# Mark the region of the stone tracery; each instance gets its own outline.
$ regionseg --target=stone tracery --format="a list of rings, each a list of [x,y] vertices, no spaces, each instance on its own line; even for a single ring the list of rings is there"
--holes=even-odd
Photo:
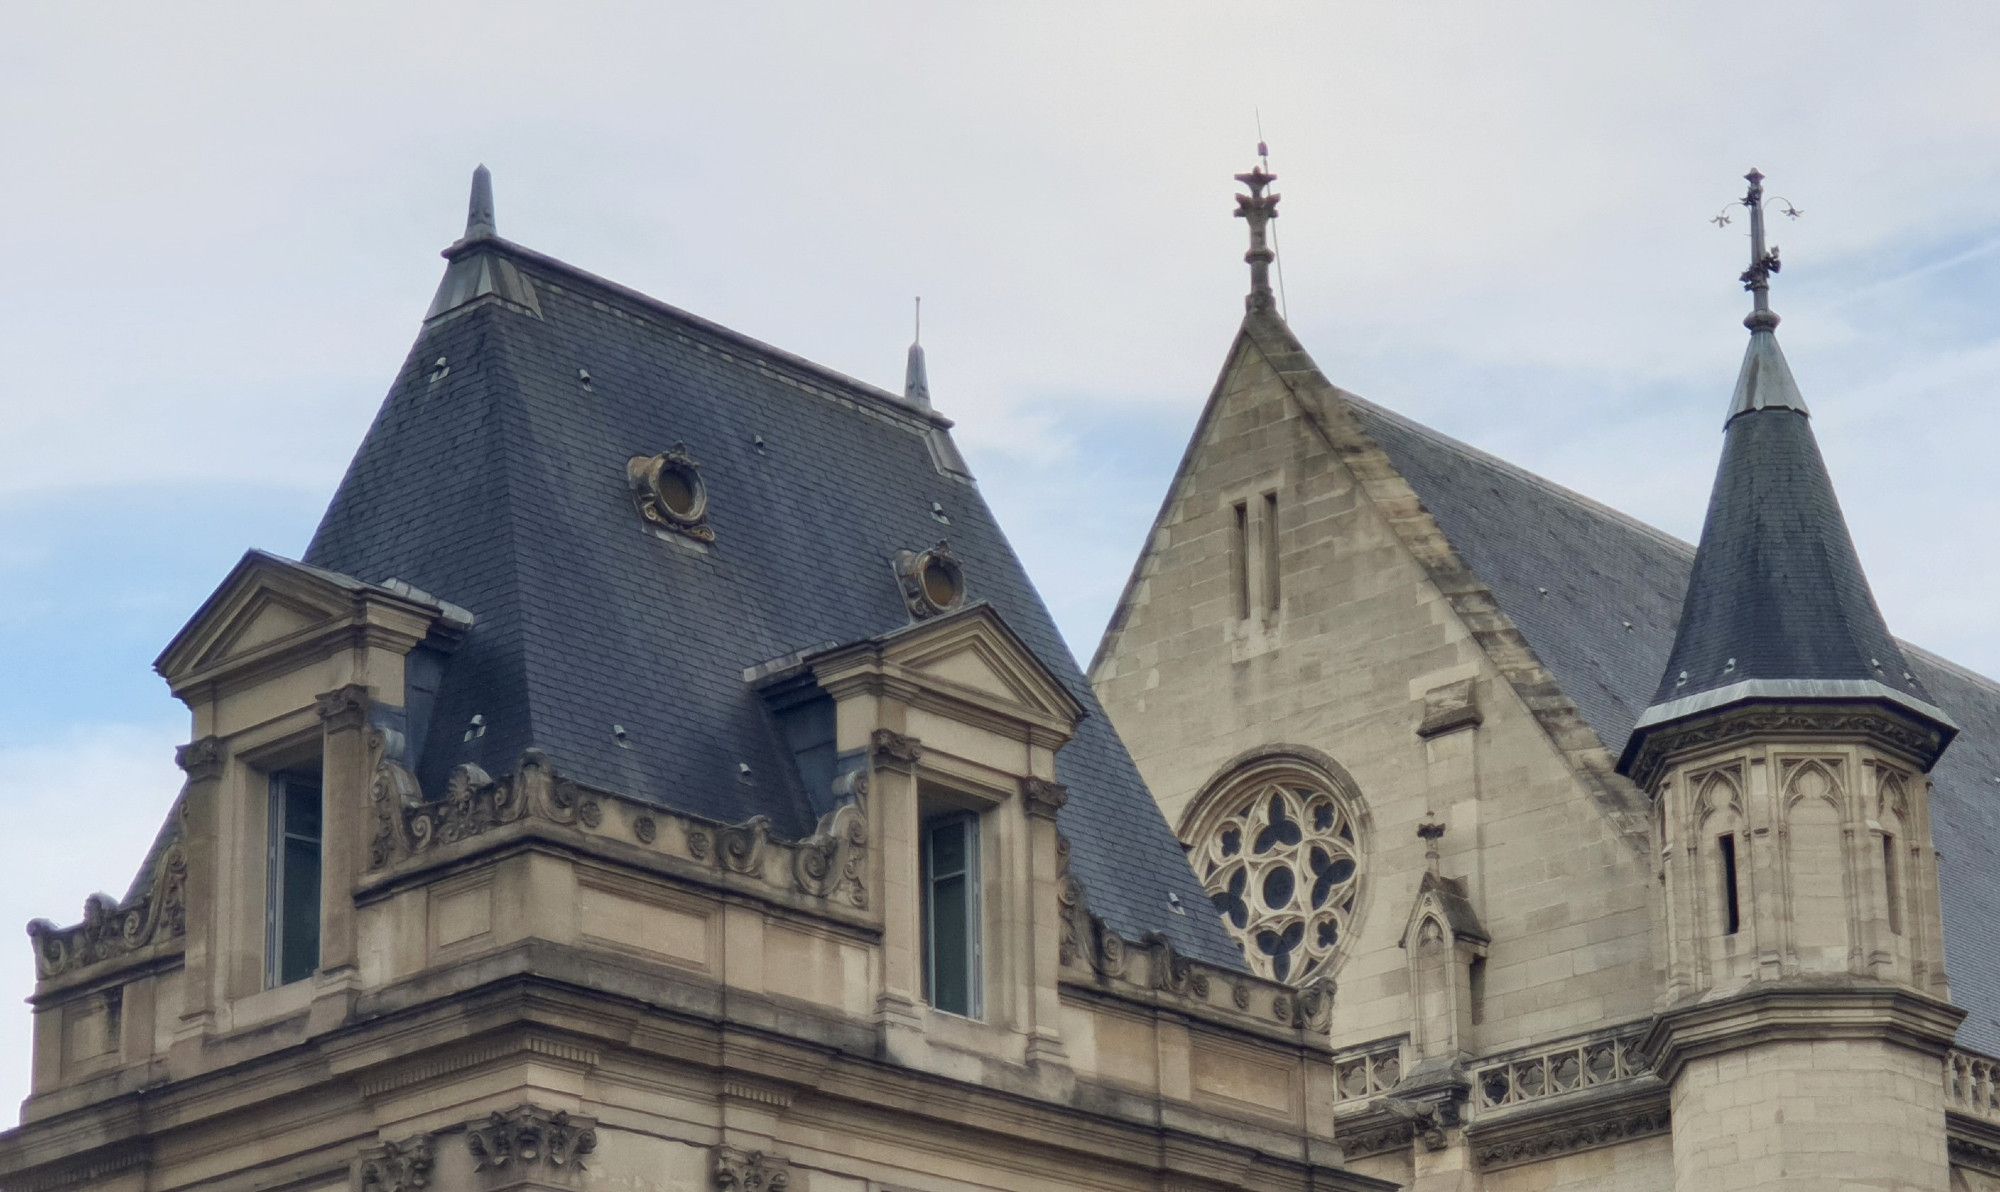
[[[1190,843],[1195,868],[1230,931],[1244,947],[1253,970],[1260,975],[1297,984],[1325,974],[1338,953],[1355,913],[1362,855],[1355,815],[1348,794],[1311,767],[1265,762],[1222,783],[1198,805],[1183,834]]]

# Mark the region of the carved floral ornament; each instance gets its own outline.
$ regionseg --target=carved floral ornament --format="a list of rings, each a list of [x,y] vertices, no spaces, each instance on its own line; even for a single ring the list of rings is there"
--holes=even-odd
[[[551,1112],[532,1105],[524,1105],[506,1112],[495,1112],[487,1120],[467,1126],[467,1144],[478,1171],[543,1166],[560,1170],[581,1170],[586,1157],[595,1150],[598,1140],[594,1124],[586,1119],[574,1119],[564,1111]]]
[[[707,544],[715,540],[715,533],[708,523],[708,497],[698,464],[684,443],[677,443],[670,450],[651,457],[635,456],[627,462],[627,478],[638,512],[648,524]]]
[[[764,1151],[747,1151],[724,1145],[716,1148],[712,1170],[713,1186],[720,1192],[786,1192],[790,1186],[789,1161]]]
[[[1183,830],[1192,862],[1230,932],[1243,944],[1253,971],[1270,979],[1300,984],[1328,973],[1350,928],[1357,903],[1363,853],[1351,794],[1317,768],[1285,760],[1266,760],[1226,778],[1198,801]]]
[[[359,1169],[359,1185],[362,1192],[416,1192],[429,1186],[429,1180],[434,1164],[434,1145],[432,1136],[424,1134],[399,1142],[391,1142],[364,1154]]]

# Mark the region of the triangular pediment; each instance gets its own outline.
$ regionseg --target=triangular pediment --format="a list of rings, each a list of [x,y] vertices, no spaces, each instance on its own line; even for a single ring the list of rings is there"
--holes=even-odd
[[[1012,709],[1033,719],[1052,720],[1073,724],[1083,713],[1082,707],[990,606],[977,605],[963,611],[922,623],[893,637],[884,647],[884,662],[945,691]]]
[[[313,645],[369,618],[369,604],[394,605],[417,641],[440,609],[430,602],[260,551],[250,551],[157,658],[154,668],[176,688]]]

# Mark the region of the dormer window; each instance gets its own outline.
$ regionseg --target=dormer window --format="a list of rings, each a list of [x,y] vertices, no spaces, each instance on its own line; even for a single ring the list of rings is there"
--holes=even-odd
[[[266,982],[271,988],[309,978],[319,966],[320,944],[323,824],[322,786],[319,772],[297,769],[277,773],[270,780],[269,811],[269,846],[267,855]]]
[[[627,464],[628,483],[641,516],[650,524],[704,543],[715,541],[715,532],[708,523],[707,512],[708,498],[699,465],[684,443],[676,443],[671,450],[652,457],[633,457]]]
[[[895,569],[906,605],[913,617],[923,619],[956,609],[963,603],[965,595],[965,571],[947,543],[942,541],[923,552],[900,551],[895,559]]]

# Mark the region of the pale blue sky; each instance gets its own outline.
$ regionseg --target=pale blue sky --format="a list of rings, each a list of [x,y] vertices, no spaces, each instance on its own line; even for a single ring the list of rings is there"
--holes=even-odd
[[[90,889],[122,890],[178,783],[170,755],[187,722],[148,667],[155,654],[246,546],[297,554],[411,340],[461,218],[470,167],[493,166],[503,234],[865,379],[898,386],[912,294],[923,292],[934,396],[1079,655],[1089,656],[1231,337],[1245,280],[1229,175],[1249,165],[1259,107],[1285,199],[1278,228],[1292,323],[1332,380],[1686,537],[1697,532],[1742,338],[1741,230],[1707,225],[1756,164],[1807,218],[1773,228],[1787,264],[1774,293],[1781,331],[1883,607],[1900,635],[1990,674],[2000,669],[1990,475],[2000,368],[2000,89],[1990,65],[2000,10],[1966,3],[1913,9],[1818,4],[1275,5],[1242,6],[500,5],[140,8],[17,7],[0,46],[1,425],[10,448],[0,498],[0,930],[38,914],[72,922]],[[24,1092],[29,951],[0,944],[0,1106]]]

